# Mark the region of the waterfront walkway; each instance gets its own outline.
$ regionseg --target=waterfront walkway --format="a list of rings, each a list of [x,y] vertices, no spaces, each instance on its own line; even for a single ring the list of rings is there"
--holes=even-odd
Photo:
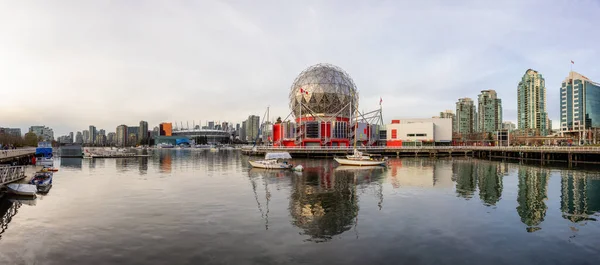
[[[19,149],[0,150],[0,163],[8,163],[19,160],[27,159],[34,155],[35,153],[36,148],[22,148],[20,149]]]

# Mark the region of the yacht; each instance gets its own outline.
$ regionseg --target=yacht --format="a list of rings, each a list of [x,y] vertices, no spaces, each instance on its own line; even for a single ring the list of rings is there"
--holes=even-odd
[[[286,161],[292,158],[290,154],[286,152],[275,152],[273,153],[266,153],[264,160],[249,161],[252,167],[256,168],[271,169],[290,169],[294,166]]]

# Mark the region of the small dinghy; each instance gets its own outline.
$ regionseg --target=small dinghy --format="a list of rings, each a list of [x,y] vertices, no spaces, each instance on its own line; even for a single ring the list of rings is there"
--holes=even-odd
[[[22,196],[36,196],[37,190],[37,189],[36,185],[24,184],[8,184],[7,187],[9,193]]]
[[[43,172],[37,172],[33,177],[30,182],[30,184],[35,185],[38,191],[41,192],[48,192],[52,185],[53,172],[45,172],[41,171]]]

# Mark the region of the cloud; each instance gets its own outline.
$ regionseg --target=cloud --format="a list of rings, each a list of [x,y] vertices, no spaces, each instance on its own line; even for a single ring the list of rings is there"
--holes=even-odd
[[[34,124],[43,124],[55,128],[57,135],[84,129],[91,123],[112,132],[118,124],[134,124],[147,119],[152,127],[161,121],[224,120],[239,122],[251,114],[262,115],[269,105],[272,117],[289,115],[288,93],[295,76],[310,65],[325,62],[340,66],[352,76],[360,91],[362,109],[378,108],[379,96],[384,99],[384,117],[430,117],[446,109],[454,109],[456,100],[462,97],[476,98],[482,89],[495,89],[503,100],[504,120],[516,120],[516,87],[525,70],[533,67],[546,77],[549,116],[556,121],[559,115],[558,90],[561,82],[568,73],[571,59],[577,62],[574,69],[595,80],[600,80],[600,71],[594,58],[598,58],[596,28],[600,7],[596,1],[555,1],[549,6],[545,1],[526,1],[258,1],[169,1],[117,2],[59,1],[34,4],[22,1],[0,2],[0,72],[1,126],[26,128]]]

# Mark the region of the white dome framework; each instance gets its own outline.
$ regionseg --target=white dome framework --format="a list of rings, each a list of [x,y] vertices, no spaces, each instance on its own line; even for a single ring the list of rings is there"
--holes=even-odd
[[[330,117],[338,117],[353,118],[355,109],[358,107],[358,91],[352,79],[345,71],[338,67],[330,64],[318,64],[310,67],[301,72],[292,84],[289,96],[290,101],[289,105],[293,115],[297,118],[310,116],[323,118]]]

